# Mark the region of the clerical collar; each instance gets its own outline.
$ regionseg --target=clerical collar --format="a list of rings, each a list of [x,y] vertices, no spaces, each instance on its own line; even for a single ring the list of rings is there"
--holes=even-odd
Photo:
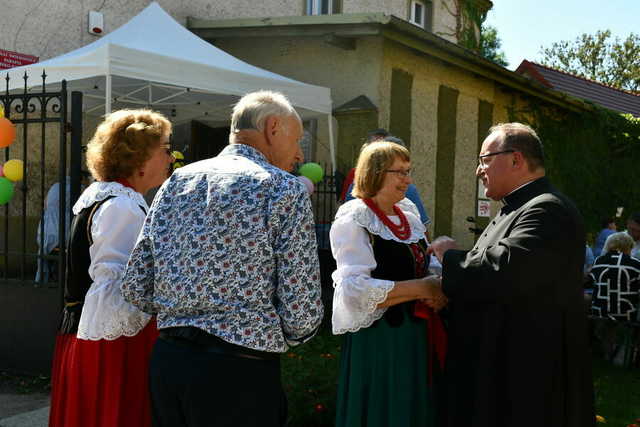
[[[547,178],[544,176],[528,182],[520,186],[512,191],[502,199],[502,203],[506,206],[516,209],[518,208],[532,198],[549,190],[550,184]]]
[[[524,187],[530,184],[535,181],[535,179],[525,183],[513,190],[509,193],[502,198],[504,199],[501,199],[501,202],[506,205],[507,203],[508,205],[507,200],[509,197],[511,195],[519,190]]]

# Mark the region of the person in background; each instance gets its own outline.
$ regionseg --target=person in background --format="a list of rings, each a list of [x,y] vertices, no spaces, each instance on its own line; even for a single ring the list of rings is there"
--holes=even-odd
[[[617,352],[620,348],[621,335],[625,332],[626,322],[638,321],[638,309],[640,302],[640,260],[629,256],[635,243],[630,235],[624,232],[611,234],[606,240],[603,251],[603,255],[597,258],[590,273],[594,288],[591,307],[591,315],[595,318],[605,320],[595,323],[594,331],[600,342],[606,360],[614,360]]]
[[[602,229],[598,234],[595,240],[593,250],[593,256],[597,257],[603,254],[603,249],[606,239],[611,235],[616,232],[617,228],[614,218],[606,218],[602,220],[601,225]]]
[[[60,192],[60,183],[56,182],[50,188],[45,199],[45,207],[42,220],[39,222],[37,232],[37,243],[39,247],[39,252],[43,255],[54,255],[58,252],[59,242]],[[54,282],[58,280],[57,272],[58,264],[57,259],[51,260],[38,258],[38,268],[35,280],[37,282]],[[67,176],[66,181],[65,210],[69,214],[70,197],[70,177]],[[91,174],[85,171],[81,171],[81,189],[84,189]],[[70,213],[66,218],[65,231],[66,229],[67,238],[70,230]]]
[[[592,249],[587,245],[585,247],[585,261],[583,269],[583,274],[588,275],[590,271],[595,260]]]
[[[631,236],[634,241],[634,245],[630,253],[631,256],[637,259],[640,259],[640,212],[636,212],[631,214],[627,222],[627,228],[626,232]]]
[[[87,165],[96,181],[83,191],[73,208],[74,218],[71,229],[69,271],[65,287],[65,306],[60,332],[57,338],[52,374],[52,395],[49,427],[146,427],[151,425],[151,411],[147,375],[150,352],[158,334],[154,319],[124,300],[120,287],[127,261],[144,222],[148,207],[143,197],[146,192],[164,183],[173,160],[169,143],[172,125],[161,113],[143,109],[115,111],[105,117],[87,147]],[[82,218],[84,226],[77,226]]]
[[[37,242],[39,249],[39,253],[45,256],[53,255],[58,251],[59,241],[60,196],[60,182],[55,182],[50,188],[45,199],[45,207],[42,218],[38,225],[37,234]],[[54,282],[58,280],[57,273],[57,260],[51,260],[38,258],[38,267],[35,278],[36,282]],[[68,211],[70,196],[70,180],[67,176],[66,189],[66,196],[65,211]],[[70,215],[66,215],[65,231],[69,232],[70,220]]]
[[[319,328],[323,314],[320,285],[320,274],[311,202],[304,184],[289,173],[304,158],[299,143],[304,131],[299,116],[284,95],[276,92],[260,91],[245,95],[233,108],[228,146],[216,157],[193,163],[176,170],[157,194],[140,237],[133,251],[122,286],[122,292],[127,300],[148,314],[157,314],[160,337],[154,347],[149,374],[155,427],[254,426],[283,426],[287,420],[287,405],[280,378],[280,354],[312,338]]]
[[[368,145],[360,152],[355,175],[355,199],[340,206],[330,232],[331,249],[338,268],[332,275],[334,283],[332,326],[334,334],[344,334],[341,354],[339,384],[335,425],[339,427],[363,426],[374,427],[434,426],[437,421],[436,395],[446,350],[446,335],[437,311],[446,303],[439,286],[440,280],[437,276],[427,277],[429,258],[426,254],[425,228],[413,203],[404,196],[412,180],[409,150],[399,144],[383,140]]]
[[[611,234],[607,239],[603,251],[603,255],[597,258],[590,273],[594,284],[594,289],[591,314],[596,317],[617,320],[636,321],[638,306],[640,302],[640,261],[630,256],[631,251],[635,243],[629,234],[622,232]]]
[[[344,202],[354,198],[350,194],[351,188],[353,184],[355,173],[355,167],[351,168],[344,180],[342,186],[341,194],[339,200],[340,202]],[[368,132],[367,137],[363,145],[363,147],[368,143],[383,139],[389,135],[388,131],[382,128],[378,128]]]

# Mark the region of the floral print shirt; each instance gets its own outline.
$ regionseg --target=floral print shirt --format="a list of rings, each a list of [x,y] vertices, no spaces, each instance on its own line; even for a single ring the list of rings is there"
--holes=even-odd
[[[281,352],[312,337],[319,327],[323,313],[321,298],[319,267],[313,218],[310,201],[303,184],[292,175],[271,165],[260,152],[245,144],[230,144],[217,157],[197,162],[176,170],[160,189],[155,198],[129,261],[121,289],[125,298],[145,312],[157,315],[158,329],[192,325],[229,342],[262,351]]]

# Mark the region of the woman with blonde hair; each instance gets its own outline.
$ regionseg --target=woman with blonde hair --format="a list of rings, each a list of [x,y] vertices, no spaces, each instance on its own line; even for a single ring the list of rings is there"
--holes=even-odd
[[[83,192],[73,208],[74,218],[71,228],[63,319],[57,339],[52,376],[52,400],[49,425],[53,427],[150,426],[151,422],[147,377],[149,356],[158,333],[155,320],[124,300],[121,294],[120,285],[129,256],[144,222],[148,208],[143,196],[149,190],[162,184],[168,175],[173,162],[169,142],[172,124],[160,113],[142,109],[118,111],[108,115],[98,127],[87,148],[87,165],[96,181]]]
[[[356,166],[354,194],[356,199],[343,204],[338,211],[330,232],[331,249],[338,267],[332,276],[335,287],[332,318],[333,334],[345,334],[342,350],[335,426],[396,426],[433,426],[437,423],[434,390],[444,359],[446,336],[437,311],[446,303],[438,277],[428,275],[428,260],[424,226],[415,205],[404,196],[411,181],[410,155],[407,149],[393,142],[383,141],[363,147]]]

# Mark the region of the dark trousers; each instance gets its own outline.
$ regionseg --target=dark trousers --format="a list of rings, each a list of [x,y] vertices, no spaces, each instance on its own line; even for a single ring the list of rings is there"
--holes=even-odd
[[[151,394],[153,427],[177,427],[242,426],[279,427],[286,425],[287,409],[286,399],[281,385],[279,360],[257,360],[210,351],[206,349],[184,345],[159,338],[154,346],[150,363],[150,388]]]

